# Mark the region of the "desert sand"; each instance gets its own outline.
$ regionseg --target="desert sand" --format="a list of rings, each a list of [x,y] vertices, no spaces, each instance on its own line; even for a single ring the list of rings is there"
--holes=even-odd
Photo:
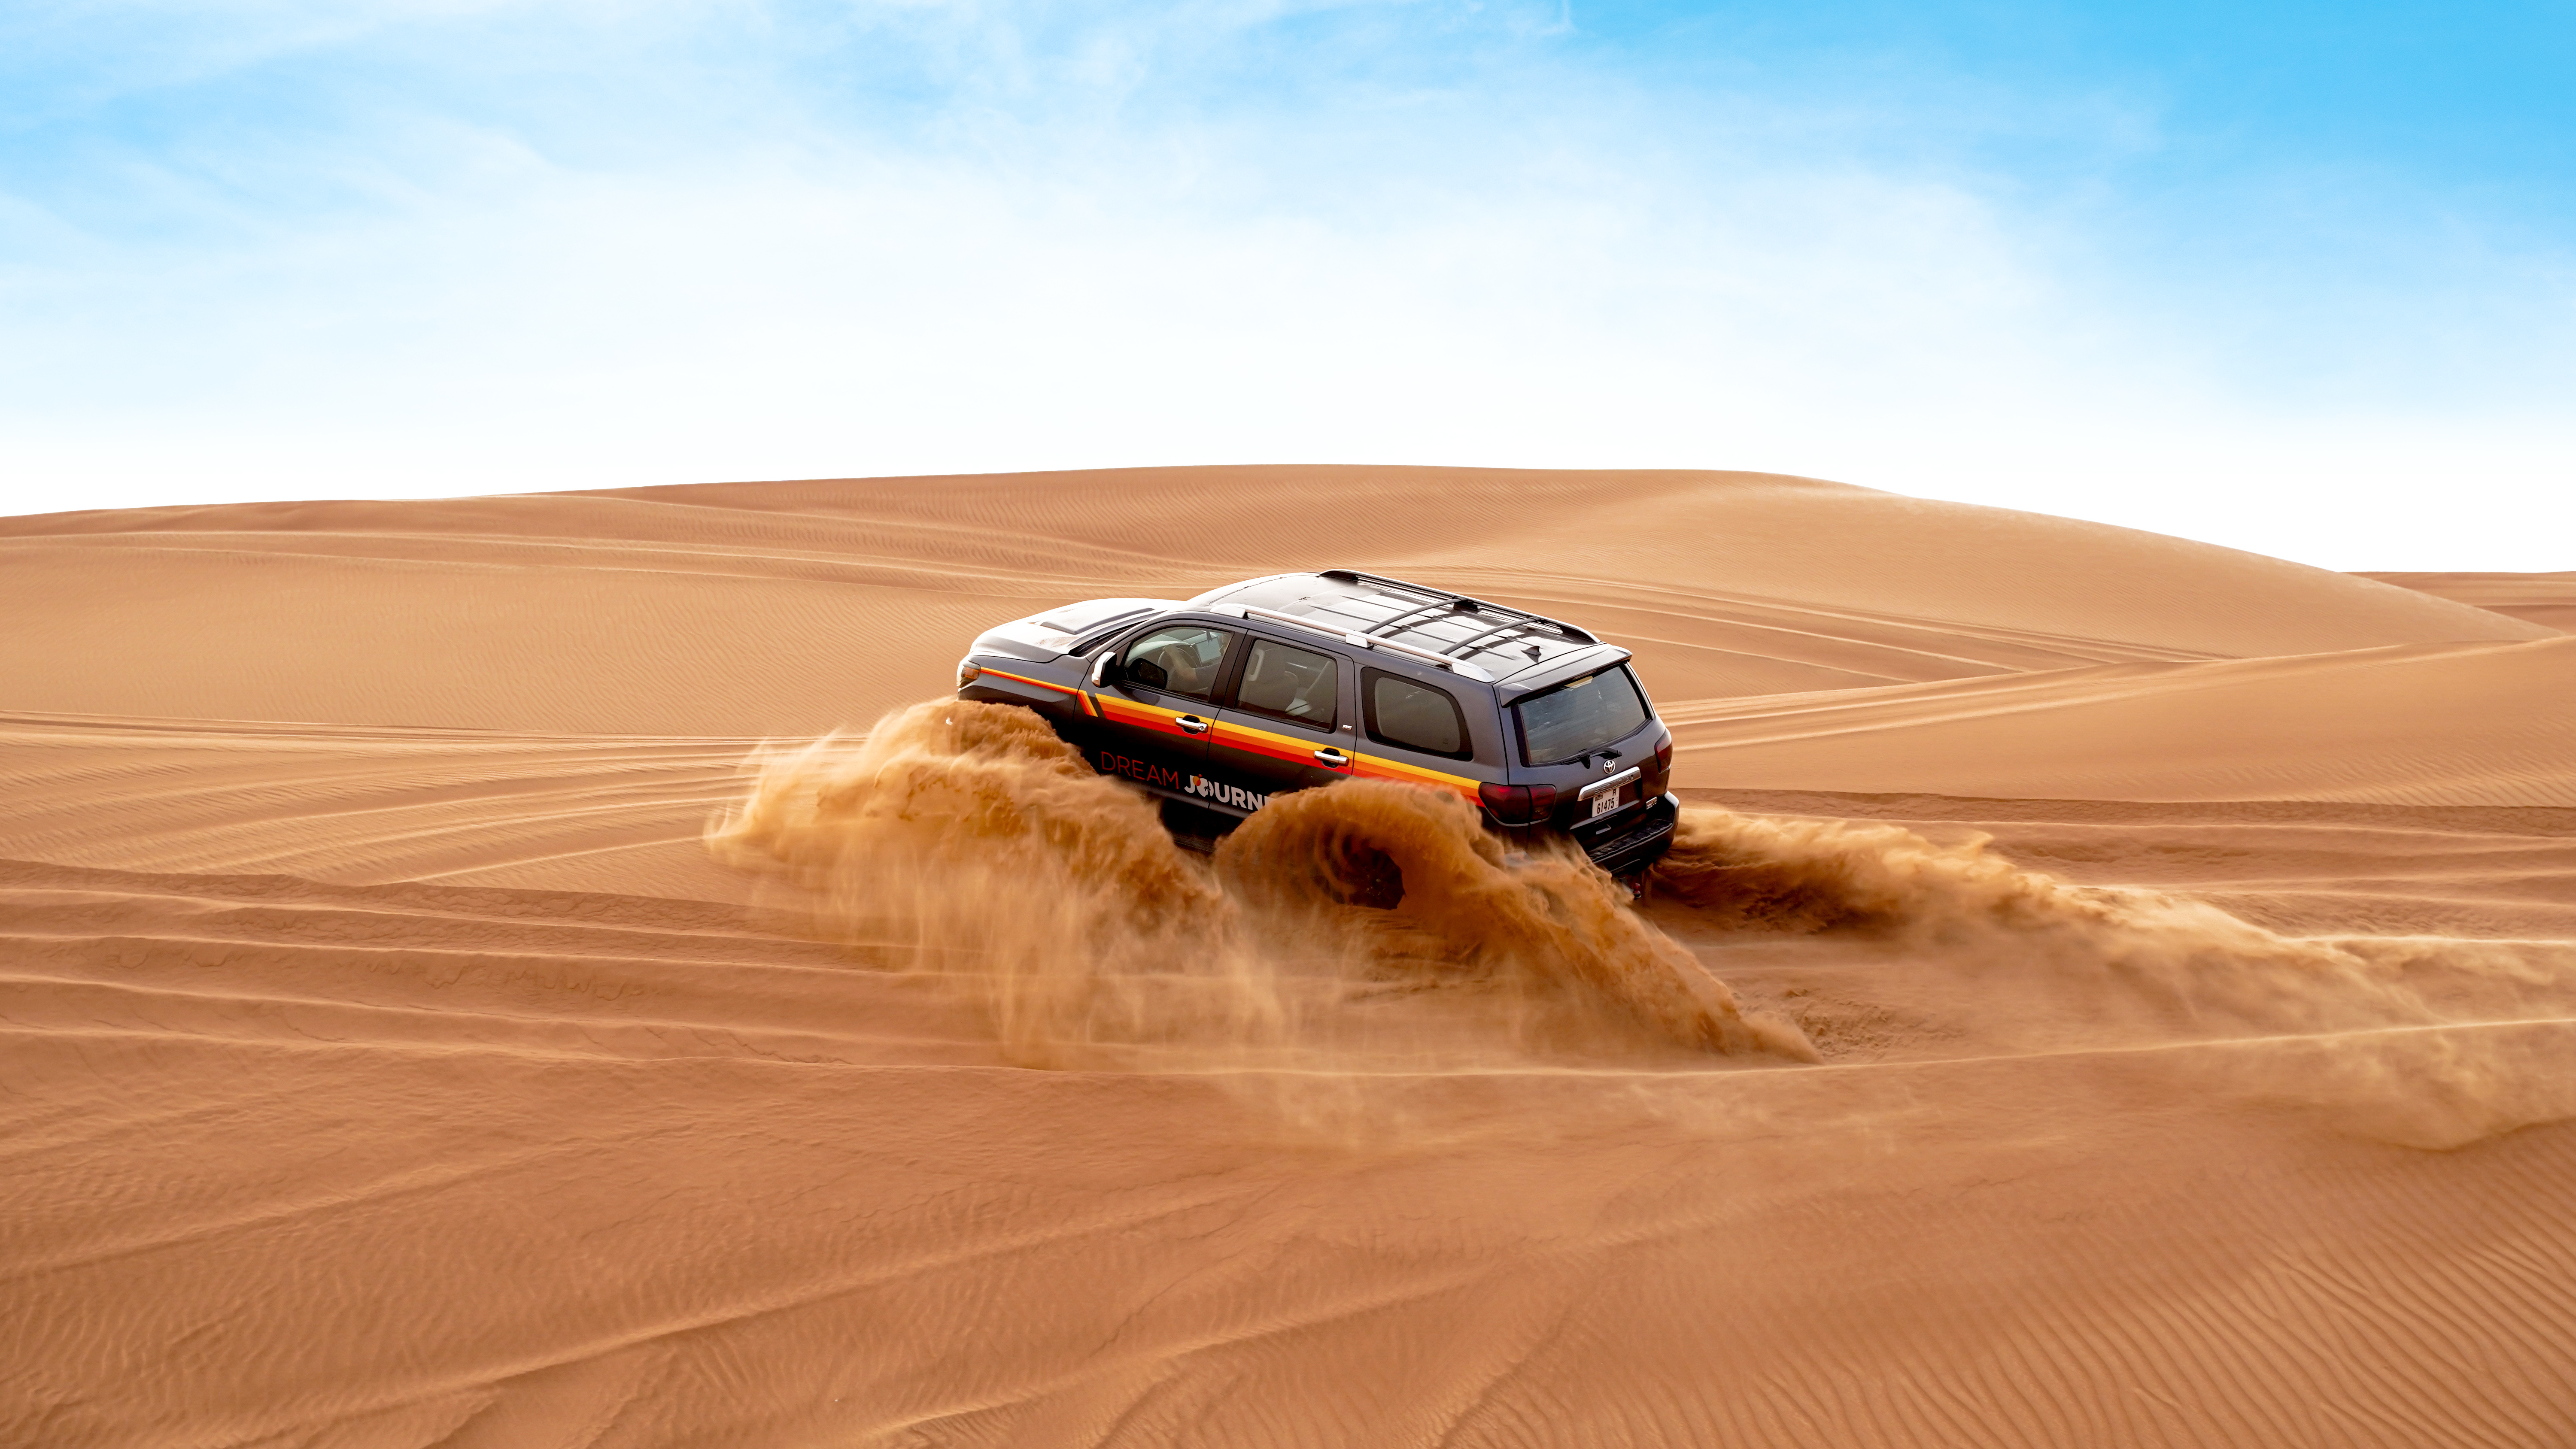
[[[2536,574],[2456,573],[2377,573],[2364,576],[2441,596],[2566,631],[2576,626],[2576,572]]]
[[[1768,474],[1261,467],[743,484],[455,500],[175,508],[0,518],[0,1443],[13,1446],[1276,1445],[2570,1445],[2576,1428],[2576,636],[2576,575],[2339,574],[2167,537]],[[1575,618],[1629,648],[1675,733],[1688,836],[1641,913],[1567,864],[1486,861],[1457,821],[1390,795],[1301,805],[1211,867],[1173,852],[1123,786],[1066,775],[1003,721],[932,707],[979,629],[1078,596],[1187,594],[1253,573],[1333,565],[1414,577]],[[1376,832],[1408,872],[1395,912],[1307,911],[1266,895],[1319,830]]]

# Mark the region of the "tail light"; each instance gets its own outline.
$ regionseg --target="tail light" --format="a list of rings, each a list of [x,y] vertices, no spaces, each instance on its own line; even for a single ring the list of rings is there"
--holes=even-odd
[[[1670,768],[1673,751],[1672,736],[1668,732],[1654,748],[1651,765],[1646,766],[1641,784],[1644,797],[1650,800],[1667,790],[1670,782]]]
[[[1558,790],[1552,785],[1511,785],[1483,784],[1479,792],[1485,807],[1499,824],[1514,826],[1543,822],[1554,814]]]

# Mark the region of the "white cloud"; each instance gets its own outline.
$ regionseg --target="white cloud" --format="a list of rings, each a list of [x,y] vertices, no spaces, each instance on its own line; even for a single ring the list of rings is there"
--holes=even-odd
[[[2083,233],[1961,173],[1783,150],[1755,107],[1714,123],[1614,89],[1536,104],[1493,80],[1456,92],[1394,86],[1325,106],[946,105],[923,136],[829,122],[810,95],[732,97],[727,128],[660,151],[421,108],[358,134],[237,158],[239,168],[332,179],[333,205],[246,211],[209,236],[65,239],[59,223],[0,290],[0,509],[26,510],[268,496],[455,493],[782,477],[1234,461],[1321,461],[1760,468],[2136,524],[2343,567],[2565,567],[2576,426],[2533,410],[2344,413],[2232,395],[2195,340],[2208,334],[2092,277]],[[1133,60],[1103,40],[1096,85],[1134,91]],[[687,115],[638,123],[677,136]]]

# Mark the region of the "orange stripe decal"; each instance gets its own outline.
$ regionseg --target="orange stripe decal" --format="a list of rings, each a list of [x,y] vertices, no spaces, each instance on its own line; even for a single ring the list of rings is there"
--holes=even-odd
[[[1353,762],[1344,771],[1352,777],[1386,779],[1454,791],[1472,803],[1480,803],[1479,780],[1383,757],[1363,754],[1349,744],[1337,743],[1333,746],[1353,755]],[[1308,740],[1269,732],[1231,720],[1218,720],[1212,737],[1217,744],[1249,754],[1304,764],[1316,764],[1312,754],[1318,746]]]
[[[1362,755],[1355,760],[1354,774],[1361,778],[1387,779],[1455,791],[1472,803],[1480,803],[1479,781],[1383,757]]]
[[[1327,747],[1342,749],[1348,754],[1347,747],[1335,741],[1320,746],[1310,740],[1273,733],[1228,720],[1219,720],[1215,730],[1215,743],[1250,754],[1328,769],[1312,757],[1317,749]]]
[[[1195,739],[1200,737],[1181,729],[1174,721],[1186,711],[1173,710],[1104,695],[1095,698],[1103,718],[1112,722],[1131,725],[1158,732]]]
[[[982,672],[1034,686],[1065,693],[1077,693],[1076,687],[1015,674],[987,667]]]

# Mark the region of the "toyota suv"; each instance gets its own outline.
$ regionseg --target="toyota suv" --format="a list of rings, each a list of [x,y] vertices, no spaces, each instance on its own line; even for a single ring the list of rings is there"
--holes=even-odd
[[[959,698],[1033,707],[1098,769],[1164,798],[1164,818],[1182,842],[1204,846],[1279,794],[1355,778],[1388,779],[1457,793],[1478,807],[1491,828],[1523,845],[1542,837],[1568,838],[1611,875],[1636,878],[1669,849],[1679,806],[1668,790],[1672,741],[1623,650],[1560,620],[1401,580],[1340,570],[1275,575],[1224,586],[1187,601],[1123,598],[1072,603],[988,630],[959,664]]]

